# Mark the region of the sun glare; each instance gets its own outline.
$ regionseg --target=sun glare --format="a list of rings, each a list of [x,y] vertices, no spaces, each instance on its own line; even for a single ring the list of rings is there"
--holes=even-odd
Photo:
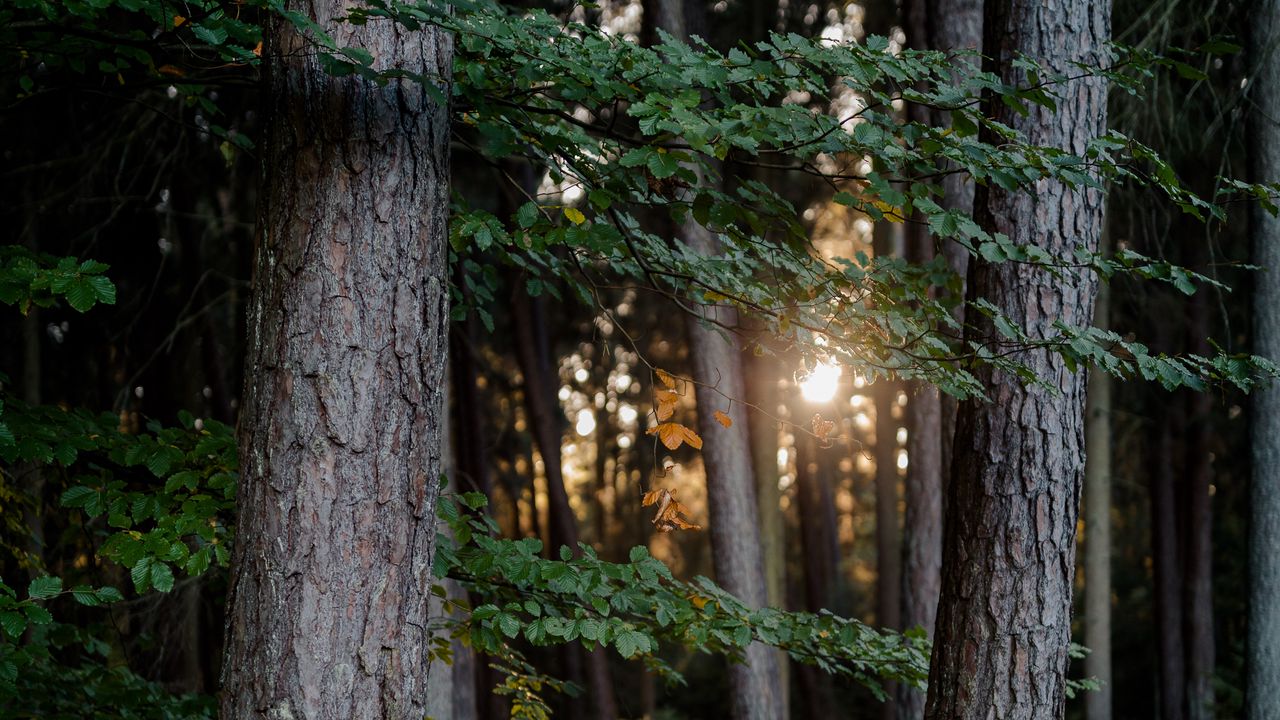
[[[838,386],[841,371],[838,365],[822,362],[800,383],[801,394],[806,401],[817,403],[829,402],[835,396]]]

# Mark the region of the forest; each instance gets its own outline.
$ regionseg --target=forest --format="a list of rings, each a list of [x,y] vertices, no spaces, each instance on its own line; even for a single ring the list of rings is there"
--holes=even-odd
[[[0,718],[360,720],[1043,719],[1280,720],[1280,36],[1280,0],[0,0]]]

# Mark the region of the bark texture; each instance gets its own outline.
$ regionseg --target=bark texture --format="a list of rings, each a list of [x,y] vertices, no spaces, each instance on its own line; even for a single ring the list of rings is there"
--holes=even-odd
[[[248,369],[239,431],[242,480],[228,613],[222,716],[229,719],[422,718],[427,711],[427,618],[444,411],[442,407],[448,316],[446,237],[448,166],[448,111],[415,83],[393,82],[384,87],[352,77],[334,78],[323,73],[314,51],[287,23],[277,21],[268,33],[266,95],[270,102],[263,204],[249,324]],[[339,45],[367,48],[379,67],[404,67],[436,77],[450,77],[452,45],[450,36],[430,29],[407,33],[380,22],[358,27],[334,21],[347,10],[339,0],[286,4],[330,30]]]
[[[1085,661],[1085,676],[1097,678],[1101,683],[1101,689],[1084,695],[1087,720],[1110,720],[1112,715],[1111,656],[1111,476],[1112,458],[1111,427],[1111,377],[1096,370],[1089,374],[1086,425],[1086,468],[1084,496],[1085,557],[1084,561],[1085,593],[1085,646],[1091,650]],[[1100,288],[1095,313],[1095,327],[1108,327],[1109,291],[1105,286]]]
[[[978,372],[991,401],[964,401],[958,411],[951,489],[947,511],[942,585],[926,715],[931,718],[1059,718],[1064,715],[1076,525],[1084,461],[1083,415],[1086,383],[1082,372],[1070,372],[1060,358],[1045,352],[1027,352],[1019,358],[1059,392],[1021,385],[1017,379],[985,368]],[[1037,58],[1055,72],[1067,73],[1071,60],[1099,64],[1101,47],[1109,38],[1110,2],[1080,3],[1063,0],[990,0],[986,7],[984,44],[992,70],[1008,82],[1024,82],[1011,62],[1019,52]],[[1100,191],[1070,192],[1059,183],[1041,182],[1034,195],[983,187],[975,198],[975,217],[986,230],[1002,232],[1015,242],[1038,245],[1054,256],[1069,257],[1075,247],[1098,249],[1104,201]],[[990,300],[1035,337],[1050,337],[1055,320],[1078,326],[1091,322],[1096,282],[1087,272],[1069,272],[1059,279],[1032,266],[975,262],[970,267],[968,296]],[[1106,85],[1094,77],[1066,83],[1056,112],[1036,107],[1025,117],[997,102],[988,103],[987,113],[1023,132],[1031,141],[1083,154],[1087,141],[1106,130]],[[972,324],[979,338],[997,335],[982,317]]]
[[[1252,400],[1251,431],[1252,472],[1250,498],[1249,560],[1250,564],[1246,707],[1249,720],[1280,720],[1280,386],[1257,391]],[[1254,70],[1250,78],[1252,107],[1249,116],[1251,170],[1254,182],[1280,180],[1280,51],[1280,3],[1276,0],[1256,0],[1252,21],[1252,56]],[[1280,363],[1280,220],[1255,207],[1252,214],[1253,262],[1266,269],[1255,275],[1253,306],[1253,353]]]

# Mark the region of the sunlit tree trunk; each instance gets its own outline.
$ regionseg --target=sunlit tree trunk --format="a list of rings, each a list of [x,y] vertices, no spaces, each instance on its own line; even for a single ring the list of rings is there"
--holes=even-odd
[[[756,483],[756,492],[759,517],[759,532],[765,576],[767,605],[785,609],[786,555],[784,518],[781,508],[780,476],[778,470],[779,428],[776,418],[780,397],[778,382],[782,371],[776,357],[748,355],[747,360],[747,400],[754,408],[748,415]],[[778,684],[783,696],[779,704],[784,714],[779,720],[789,718],[789,683],[790,667],[784,652],[777,651],[780,676]]]
[[[1047,351],[1030,351],[1019,359],[1057,391],[1034,387],[987,367],[977,371],[989,400],[967,400],[959,406],[945,534],[943,576],[926,714],[929,718],[1061,718],[1064,713],[1077,516],[1084,466],[1084,372],[1068,370],[1061,358]],[[1026,80],[1012,62],[1021,53],[1044,62],[1051,72],[1068,73],[1072,61],[1100,64],[1109,35],[1110,2],[1080,3],[1067,0],[989,0],[985,9],[985,49],[991,57],[989,68],[1009,84]],[[1076,247],[1097,250],[1104,216],[1101,190],[1071,191],[1059,183],[1041,182],[1033,194],[982,186],[975,199],[976,219],[988,231],[1005,233],[1014,243],[1039,246],[1053,256],[1070,258]],[[1096,278],[1083,270],[1067,270],[1060,276],[1032,266],[1013,263],[991,264],[975,260],[970,269],[968,297],[988,300],[1037,339],[1051,337],[1056,320],[1080,327],[1092,320]],[[1099,77],[1067,81],[1055,111],[1035,106],[1024,116],[999,102],[987,102],[984,109],[995,119],[1022,131],[1031,142],[1059,147],[1078,154],[1106,129],[1106,82]],[[974,318],[975,338],[997,335],[988,318]]]
[[[829,468],[824,466],[824,454],[813,436],[799,430],[796,445],[796,492],[804,572],[804,597],[806,610],[816,613],[824,609],[834,610],[834,585],[839,577],[838,542],[833,498],[829,482]],[[807,718],[833,717],[836,710],[831,676],[812,665],[798,665],[797,672],[803,705]]]
[[[1101,681],[1101,688],[1084,696],[1087,720],[1110,720],[1112,703],[1111,670],[1111,495],[1112,450],[1111,435],[1111,376],[1093,368],[1089,375],[1086,422],[1086,457],[1084,503],[1085,550],[1084,567],[1085,589],[1085,632],[1084,641],[1090,652],[1085,661],[1085,675]],[[1095,326],[1108,327],[1109,289],[1104,285],[1099,290],[1095,315]]]
[[[1251,468],[1249,556],[1250,569],[1246,706],[1248,720],[1280,720],[1280,387],[1259,390],[1252,399],[1251,428]],[[1251,172],[1253,182],[1280,180],[1280,55],[1280,3],[1275,0],[1257,0],[1252,16],[1252,64],[1249,119]],[[1253,352],[1280,364],[1280,221],[1256,206],[1252,211],[1253,263],[1265,269],[1254,275],[1253,318]]]
[[[224,718],[422,719],[426,711],[429,636],[427,618],[441,449],[448,313],[446,240],[449,124],[447,108],[417,84],[403,80],[382,86],[353,76],[335,78],[324,72],[314,47],[285,20],[274,20],[267,33],[265,97],[269,105],[262,204],[253,297],[249,312],[248,368],[239,431],[242,479],[230,590],[221,710]],[[440,79],[451,75],[452,38],[433,28],[405,34],[386,22],[358,26],[339,22],[348,5],[337,0],[285,4],[326,28],[340,46],[360,46],[373,54],[377,68],[404,68]]]

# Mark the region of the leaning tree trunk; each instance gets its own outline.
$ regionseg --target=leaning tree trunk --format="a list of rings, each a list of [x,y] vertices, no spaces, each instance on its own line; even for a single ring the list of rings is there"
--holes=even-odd
[[[976,371],[990,400],[966,400],[959,408],[945,534],[943,580],[926,713],[929,718],[1061,718],[1064,712],[1077,515],[1084,461],[1083,415],[1085,395],[1085,374],[1068,370],[1062,358],[1044,350],[1023,353],[1019,359],[1057,390],[1026,386],[1015,377],[984,367]],[[1038,59],[1052,71],[1068,74],[1072,60],[1098,65],[1109,34],[1110,2],[1082,3],[1066,0],[989,0],[986,7],[984,44],[993,70],[1007,83],[1026,82],[1012,62],[1022,53]],[[1004,233],[1017,244],[1037,245],[1056,257],[1070,258],[1077,247],[1096,251],[1101,233],[1103,197],[1101,190],[1070,191],[1060,183],[1041,182],[1033,194],[982,186],[975,199],[976,218],[987,231]],[[973,261],[967,296],[989,301],[1038,339],[1053,336],[1055,320],[1082,327],[1091,321],[1097,280],[1085,271],[1067,270],[1060,277],[1032,265]],[[990,116],[1023,132],[1030,141],[1082,154],[1088,141],[1106,130],[1106,82],[1099,77],[1067,81],[1055,112],[1038,106],[1023,116],[998,101],[986,103]],[[989,318],[973,318],[974,339],[997,335]]]
[[[1251,508],[1249,538],[1250,575],[1247,666],[1246,708],[1249,720],[1280,720],[1280,388],[1272,387],[1254,394],[1251,417]],[[1251,171],[1255,182],[1280,180],[1280,55],[1276,49],[1280,38],[1280,0],[1257,0],[1252,19],[1252,40],[1251,109],[1249,117]],[[1253,262],[1265,269],[1255,276],[1253,307],[1253,353],[1280,363],[1280,221],[1258,207],[1252,213]]]
[[[426,711],[429,595],[441,450],[448,314],[446,241],[449,127],[447,109],[412,81],[392,81],[384,87],[355,77],[332,78],[323,71],[315,50],[288,22],[275,20],[269,31],[265,53],[269,116],[265,150],[266,173],[249,328],[248,365],[239,433],[242,477],[230,593],[221,709],[223,718],[422,718]],[[406,34],[383,22],[357,26],[336,21],[347,9],[341,0],[287,3],[331,32],[339,45],[363,47],[374,55],[377,68],[405,68],[434,77],[450,77],[452,38],[434,28]]]

